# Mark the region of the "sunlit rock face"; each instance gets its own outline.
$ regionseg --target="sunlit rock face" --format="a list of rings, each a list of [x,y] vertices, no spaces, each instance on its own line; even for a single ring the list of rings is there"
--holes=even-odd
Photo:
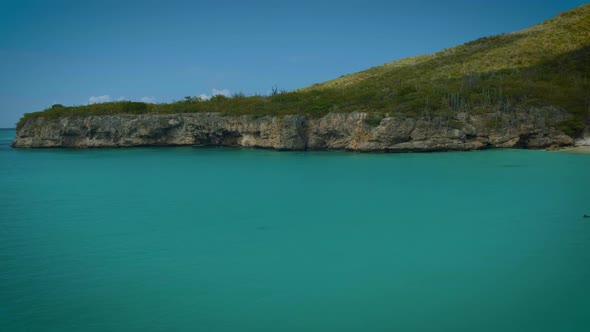
[[[248,116],[225,116],[215,113],[122,115],[68,117],[53,119],[39,118],[28,120],[18,131],[12,146],[20,148],[64,147],[81,148],[148,146],[220,146],[265,148],[281,150],[345,150],[369,152],[436,151],[471,150],[493,148],[545,148],[574,145],[574,140],[558,129],[558,123],[567,118],[567,114],[550,108],[498,113],[488,113],[476,115],[460,113],[444,117],[408,117],[386,114],[377,116],[361,112],[345,113],[333,113],[317,118],[300,115],[252,117]]]

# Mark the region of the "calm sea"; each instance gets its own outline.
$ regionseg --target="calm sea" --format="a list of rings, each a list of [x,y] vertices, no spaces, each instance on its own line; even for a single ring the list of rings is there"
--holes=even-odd
[[[85,150],[16,150],[9,147],[14,130],[0,130],[0,331],[487,331],[590,331],[590,220],[581,217],[590,213],[590,155],[528,151],[492,151],[463,153],[379,154],[292,152],[220,148],[148,148]]]

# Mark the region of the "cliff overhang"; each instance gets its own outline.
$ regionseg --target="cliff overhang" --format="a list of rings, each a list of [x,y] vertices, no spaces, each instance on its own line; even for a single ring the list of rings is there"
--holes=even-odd
[[[226,116],[216,113],[118,115],[94,115],[72,117],[48,118],[41,117],[30,119],[18,130],[12,146],[20,148],[100,148],[144,146],[221,146],[266,148],[280,150],[344,150],[368,152],[453,151],[476,150],[494,148],[526,148],[535,149],[570,146],[574,144],[574,140],[557,128],[558,124],[569,116],[551,107],[518,112],[475,114],[464,113],[435,117],[408,117],[385,114],[377,115],[360,112],[344,113],[330,113],[320,118],[298,115],[253,117],[249,116]]]

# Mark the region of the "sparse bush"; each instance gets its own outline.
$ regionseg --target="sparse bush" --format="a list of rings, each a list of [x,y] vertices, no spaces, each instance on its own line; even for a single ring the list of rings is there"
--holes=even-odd
[[[559,124],[559,128],[567,135],[571,137],[580,137],[582,134],[585,127],[584,123],[578,118],[575,117],[570,119],[563,121]]]
[[[375,127],[380,125],[383,118],[383,114],[369,113],[363,120],[365,124],[366,124],[372,127]]]

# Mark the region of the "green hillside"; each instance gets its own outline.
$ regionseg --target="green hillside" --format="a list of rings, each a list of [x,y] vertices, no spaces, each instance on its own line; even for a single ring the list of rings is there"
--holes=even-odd
[[[584,5],[559,15],[552,19],[518,32],[483,38],[433,54],[414,57],[396,61],[299,90],[289,92],[276,90],[269,96],[251,96],[237,95],[230,97],[216,96],[206,101],[193,97],[187,97],[182,101],[166,104],[148,104],[136,102],[118,102],[69,107],[56,105],[42,112],[25,114],[17,127],[22,125],[26,119],[39,116],[52,117],[94,114],[116,114],[218,112],[230,115],[281,115],[298,113],[319,116],[332,112],[363,111],[373,113],[378,117],[382,114],[399,114],[410,116],[446,115],[458,112],[475,112],[518,111],[522,109],[548,105],[557,106],[572,114],[572,119],[560,124],[569,135],[579,133],[589,119],[590,107],[590,5]]]

